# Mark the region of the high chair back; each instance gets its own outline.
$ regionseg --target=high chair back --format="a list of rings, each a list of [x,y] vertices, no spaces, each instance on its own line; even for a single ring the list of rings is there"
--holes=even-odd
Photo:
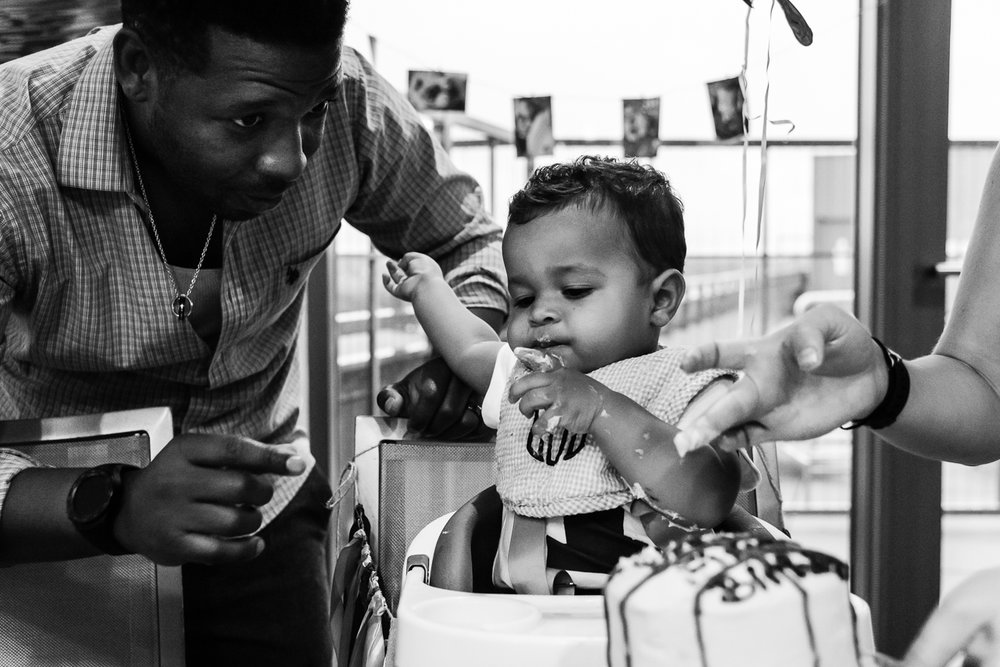
[[[371,541],[390,608],[396,609],[407,547],[420,530],[430,522],[450,512],[461,513],[452,525],[453,529],[477,533],[473,548],[487,552],[492,539],[491,522],[499,526],[499,500],[491,488],[495,481],[494,442],[453,442],[422,438],[407,431],[407,420],[362,416],[356,420],[355,456],[358,472],[357,495],[372,523]],[[754,526],[751,517],[757,517],[784,531],[774,443],[754,451],[754,457],[762,473],[761,483],[752,491],[741,493],[737,499],[739,510],[730,517],[730,530],[748,530]],[[456,590],[472,590],[472,577],[482,577],[458,566],[463,550],[445,556],[455,562],[434,568],[434,577],[445,577]],[[445,540],[453,542],[456,534]]]
[[[92,557],[67,561],[23,564],[0,567],[0,665],[118,665],[183,666],[184,660],[182,593],[180,567],[161,567],[138,555]],[[63,467],[88,467],[113,461],[143,466],[174,436],[169,408],[153,408],[83,416],[0,422],[0,447],[16,448],[45,464]]]
[[[492,484],[494,479],[493,441],[475,442],[453,442],[422,438],[408,432],[406,420],[361,416],[356,419],[355,457],[358,473],[357,500],[362,503],[372,525],[370,540],[381,575],[384,591],[391,610],[395,610],[398,600],[403,563],[409,543],[423,527],[443,514],[454,511],[476,494]]]

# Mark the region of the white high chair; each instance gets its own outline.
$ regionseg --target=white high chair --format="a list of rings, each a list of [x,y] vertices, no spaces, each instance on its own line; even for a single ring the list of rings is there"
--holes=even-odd
[[[499,537],[500,501],[493,485],[493,442],[447,442],[423,439],[407,433],[405,420],[358,417],[356,431],[357,497],[372,520],[372,544],[390,605],[397,618],[388,656],[390,667],[457,667],[461,665],[555,667],[606,667],[607,637],[603,595],[515,595],[496,591],[492,583],[492,560]],[[784,539],[773,447],[760,452],[762,467],[771,471],[756,490],[740,495],[737,509],[721,528]],[[867,605],[857,598],[863,645],[872,645]]]

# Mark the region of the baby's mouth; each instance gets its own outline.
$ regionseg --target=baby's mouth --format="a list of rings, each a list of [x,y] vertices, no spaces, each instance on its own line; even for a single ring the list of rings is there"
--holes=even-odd
[[[559,345],[560,343],[554,341],[550,335],[545,334],[536,338],[532,345],[533,348],[543,350]]]

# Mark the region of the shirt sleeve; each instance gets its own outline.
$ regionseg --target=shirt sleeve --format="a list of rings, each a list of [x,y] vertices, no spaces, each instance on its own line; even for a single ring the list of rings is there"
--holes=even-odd
[[[13,478],[20,471],[30,467],[39,467],[38,462],[24,454],[10,449],[0,448],[0,516],[2,516],[3,504]]]
[[[345,215],[347,222],[369,236],[377,248],[388,256],[397,259],[406,251],[418,251],[429,255],[439,262],[449,283],[466,306],[507,311],[506,277],[500,252],[501,229],[484,210],[482,190],[474,179],[456,168],[443,148],[407,100],[381,77],[363,57],[352,49],[345,48],[342,63],[344,93],[360,177],[356,198]]]
[[[495,430],[498,428],[503,394],[516,364],[517,359],[509,345],[505,344],[500,346],[489,386],[483,400],[481,411],[481,415],[484,425]]]
[[[17,273],[11,245],[15,236],[13,228],[4,210],[0,209],[0,350],[2,350],[5,342],[7,325],[12,311]],[[8,491],[12,478],[24,468],[39,466],[38,462],[22,453],[11,449],[0,448],[0,516],[2,516],[3,503]],[[3,396],[4,388],[0,386],[0,405],[4,404]]]

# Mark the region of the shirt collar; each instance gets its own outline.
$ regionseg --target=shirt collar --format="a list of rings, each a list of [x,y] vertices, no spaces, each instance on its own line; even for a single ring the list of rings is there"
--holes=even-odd
[[[129,191],[131,187],[131,176],[125,168],[127,158],[118,103],[118,86],[114,75],[112,39],[118,27],[101,30],[108,35],[103,41],[98,40],[94,45],[96,52],[84,68],[62,112],[63,126],[56,162],[56,177],[61,185],[83,189],[107,191]]]

